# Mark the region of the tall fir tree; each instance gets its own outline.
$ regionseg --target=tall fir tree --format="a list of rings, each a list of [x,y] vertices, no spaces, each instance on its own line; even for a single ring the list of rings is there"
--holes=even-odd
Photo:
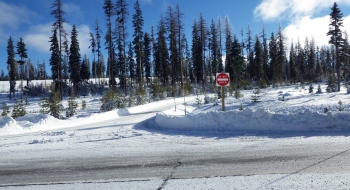
[[[128,61],[129,72],[130,80],[130,87],[134,86],[133,85],[133,82],[136,76],[136,64],[134,58],[132,43],[130,42],[128,46],[128,55],[127,53],[128,59],[127,57]]]
[[[60,97],[61,101],[63,97],[62,72],[62,65],[61,67],[62,61],[62,38],[65,39],[67,35],[63,25],[66,21],[63,17],[63,16],[67,13],[63,11],[63,5],[61,1],[62,0],[54,0],[54,1],[51,8],[52,8],[51,15],[53,15],[54,16],[56,20],[55,21],[52,25],[52,29],[53,33],[58,31],[58,37],[59,35],[58,41],[59,59],[56,65],[57,73],[56,87],[55,89],[56,91],[60,91]]]
[[[9,74],[10,90],[10,97],[8,98],[12,99],[12,94],[14,97],[16,82],[18,74],[18,68],[17,63],[15,59],[15,52],[12,37],[10,36],[9,40],[8,38],[7,53],[8,56],[7,61],[7,66]]]
[[[155,60],[155,64],[154,73],[157,78],[165,85],[168,83],[169,79],[169,74],[170,70],[169,65],[169,57],[166,40],[166,33],[164,21],[163,16],[161,16],[157,30],[157,38],[155,44],[155,54],[154,52]]]
[[[114,53],[112,37],[112,17],[115,15],[114,6],[111,0],[104,0],[104,4],[103,8],[105,13],[106,19],[107,32],[105,36],[106,36],[106,43],[108,52],[107,65],[107,74],[109,78],[109,84],[110,88],[115,89],[116,82],[115,81],[115,77],[112,64],[114,63]]]
[[[90,78],[90,67],[89,60],[87,56],[88,55],[85,55],[83,60],[81,64],[80,71],[80,73],[81,81],[85,81],[87,82]]]
[[[23,41],[22,36],[17,43],[16,49],[17,49],[16,55],[17,54],[20,58],[21,59],[17,61],[20,65],[20,70],[21,86],[21,101],[23,101],[23,81],[25,73],[24,71],[25,59],[28,58],[27,52],[26,45]]]
[[[269,80],[273,82],[271,83],[276,83],[277,81],[277,77],[276,79],[277,73],[277,54],[278,50],[276,38],[273,32],[271,34],[269,45],[269,57],[270,61],[269,68]]]
[[[143,48],[143,58],[142,60],[144,68],[141,69],[144,70],[144,75],[146,79],[146,84],[148,85],[150,81],[151,73],[151,40],[150,35],[146,32],[144,35],[143,43],[144,41]]]
[[[340,46],[342,46],[343,42],[342,32],[341,27],[343,27],[343,14],[339,8],[337,3],[335,1],[332,7],[331,6],[330,21],[330,25],[329,23],[330,28],[328,32],[327,31],[327,36],[330,36],[329,44],[335,45],[334,46],[334,53],[335,65],[337,76],[337,81],[338,93],[340,90],[340,70],[341,64],[339,54],[340,56]]]
[[[74,92],[73,93],[73,94],[77,94],[77,87],[80,82],[81,82],[80,69],[80,63],[81,59],[80,50],[78,39],[78,33],[74,24],[72,29],[71,36],[71,42],[70,49],[69,62],[69,66],[68,70],[70,75],[70,81],[73,85]]]
[[[136,74],[137,82],[140,83],[143,81],[143,55],[143,30],[144,20],[142,15],[142,11],[139,4],[138,0],[135,2],[134,7],[135,12],[132,17],[132,22],[134,30],[133,37],[133,46],[135,55],[136,63]]]
[[[118,36],[120,41],[116,43],[119,45],[117,46],[122,46],[118,48],[118,54],[122,54],[123,60],[121,68],[119,75],[120,81],[120,85],[126,95],[126,77],[127,72],[126,57],[126,41],[128,36],[127,29],[127,18],[129,14],[128,9],[128,5],[126,1],[127,0],[117,0],[115,7],[116,17],[117,15],[116,21],[119,35]],[[119,63],[121,63],[121,60],[119,60]],[[120,59],[121,55],[119,55]]]

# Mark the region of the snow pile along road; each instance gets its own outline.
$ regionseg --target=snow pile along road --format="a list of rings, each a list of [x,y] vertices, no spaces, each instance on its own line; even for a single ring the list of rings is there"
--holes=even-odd
[[[350,113],[334,112],[322,113],[316,112],[306,109],[304,111],[295,113],[288,112],[278,113],[273,112],[268,109],[259,108],[255,110],[250,108],[248,108],[241,111],[229,111],[225,112],[217,111],[211,111],[198,113],[194,114],[190,113],[185,116],[177,115],[172,115],[168,112],[158,113],[155,118],[157,125],[161,128],[166,128],[175,130],[192,130],[199,131],[197,130],[212,131],[272,131],[276,132],[295,131],[311,131],[320,132],[325,131],[350,130]]]

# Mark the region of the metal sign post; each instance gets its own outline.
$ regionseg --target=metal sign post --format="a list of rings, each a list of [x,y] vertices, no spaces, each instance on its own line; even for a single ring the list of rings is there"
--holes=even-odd
[[[230,73],[226,73],[222,72],[220,73],[216,73],[216,86],[221,86],[222,94],[221,92],[222,100],[222,111],[225,111],[225,93],[224,88],[225,86],[229,86],[230,79],[229,74]]]

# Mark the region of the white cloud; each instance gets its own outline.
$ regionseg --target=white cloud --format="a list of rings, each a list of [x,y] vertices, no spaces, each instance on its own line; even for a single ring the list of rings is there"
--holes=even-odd
[[[38,25],[32,26],[29,30],[28,32],[23,38],[24,41],[28,47],[28,48],[33,49],[39,52],[48,53],[50,48],[49,38],[53,35],[52,34],[51,28],[52,28],[51,24],[47,23],[49,24]]]
[[[3,27],[10,27],[11,29],[15,29],[22,23],[30,23],[31,18],[34,16],[36,16],[36,13],[32,12],[31,10],[24,6],[17,6],[5,3],[5,2],[0,1],[0,19],[0,26]]]
[[[293,40],[294,44],[299,40],[302,45],[304,45],[304,40],[305,42],[306,36],[310,41],[312,37],[313,38],[314,38],[316,46],[320,46],[328,45],[329,38],[330,38],[327,34],[329,27],[328,25],[330,21],[329,15],[325,15],[327,16],[315,18],[311,18],[308,16],[303,17],[298,21],[296,21],[287,26],[283,31],[284,34],[287,38],[287,48],[290,48],[290,45]],[[344,20],[344,26],[342,29],[343,31],[347,31],[349,35],[350,27],[350,15],[348,16],[343,18]]]
[[[255,16],[260,18],[264,21],[273,21],[277,19],[286,20],[288,21],[287,26],[283,30],[284,35],[287,39],[287,48],[289,48],[292,41],[295,43],[299,40],[303,46],[306,38],[306,37],[310,40],[314,38],[316,45],[320,46],[327,45],[330,38],[326,35],[329,29],[330,18],[328,13],[325,15],[319,16],[315,16],[322,11],[326,10],[330,13],[330,7],[333,6],[334,0],[287,0],[289,1],[281,0],[263,0],[261,4],[257,6],[254,12]],[[344,15],[344,26],[343,31],[350,31],[350,16],[343,13]],[[350,0],[338,0],[337,2],[340,8],[346,5],[350,5]]]
[[[46,23],[48,24],[32,26],[29,31],[24,37],[24,40],[28,47],[29,48],[39,52],[46,53],[48,53],[51,45],[49,41],[51,36],[52,36],[52,32],[51,30],[52,28],[51,23]],[[80,26],[76,26],[76,27],[78,34],[78,38],[80,50],[81,55],[88,54],[92,51],[88,48],[90,44],[90,30],[89,26],[85,25],[78,25]],[[72,28],[72,27],[73,26],[66,23],[65,22],[64,27],[68,35],[68,39],[70,42],[70,36]]]
[[[31,10],[24,6],[18,6],[7,3],[0,1],[0,45],[5,44],[10,35],[19,28],[21,24],[30,24],[32,19],[38,16],[37,15],[37,14],[31,11]]]
[[[329,9],[333,4],[335,0],[264,0],[255,8],[254,13],[255,17],[260,18],[265,21],[271,21],[277,19],[297,19],[304,16],[311,16],[325,9]],[[337,0],[338,5],[350,5],[350,0]]]

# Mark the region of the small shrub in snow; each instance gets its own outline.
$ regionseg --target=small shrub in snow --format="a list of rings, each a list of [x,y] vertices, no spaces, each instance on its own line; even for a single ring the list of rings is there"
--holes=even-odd
[[[251,97],[252,102],[260,102],[260,95],[261,91],[259,87],[255,87],[253,91],[253,95]]]
[[[82,100],[82,110],[85,110],[86,108],[86,101],[84,100]]]
[[[126,102],[126,98],[121,95],[120,93],[115,91],[111,89],[112,90],[105,91],[105,92],[102,98],[102,104],[100,110],[103,111],[110,111],[114,109],[121,108],[125,108]]]
[[[338,103],[339,106],[337,107],[338,111],[341,111],[339,112],[344,111],[344,107],[342,107],[342,102],[340,99]]]
[[[76,101],[75,102],[73,95],[68,101],[68,107],[66,109],[66,117],[71,117],[77,114],[76,110],[77,110],[78,105]]]
[[[22,102],[16,100],[16,102],[13,108],[11,117],[15,119],[16,118],[21,117],[25,115],[26,115],[26,111],[24,105],[23,106]]]
[[[310,83],[309,88],[309,93],[313,93],[314,88],[312,84],[313,83]]]
[[[243,109],[244,111],[243,106],[241,102],[239,109],[239,111],[243,111]]]
[[[316,93],[321,94],[322,92],[322,90],[320,84],[318,84],[318,88]]]
[[[327,86],[328,84],[326,91],[328,92],[326,93],[337,92],[338,88],[337,81],[336,82],[336,77],[332,75],[330,75],[328,79]]]
[[[39,105],[42,109],[41,108],[40,113],[46,114],[50,114],[52,116],[56,118],[60,118],[60,113],[63,107],[62,103],[61,105],[60,93],[59,91],[55,92],[53,89],[50,93],[50,94],[49,98],[46,98],[43,94],[41,101],[40,103],[39,101]]]
[[[197,106],[200,107],[201,106],[203,101],[201,97],[200,98],[199,93],[197,93],[196,102]]]
[[[153,100],[157,101],[166,99],[167,95],[167,94],[166,90],[158,79],[154,79],[153,83],[151,84],[150,93]]]
[[[2,105],[2,111],[1,116],[8,116],[8,115],[10,112],[9,108],[5,102],[3,102]]]

